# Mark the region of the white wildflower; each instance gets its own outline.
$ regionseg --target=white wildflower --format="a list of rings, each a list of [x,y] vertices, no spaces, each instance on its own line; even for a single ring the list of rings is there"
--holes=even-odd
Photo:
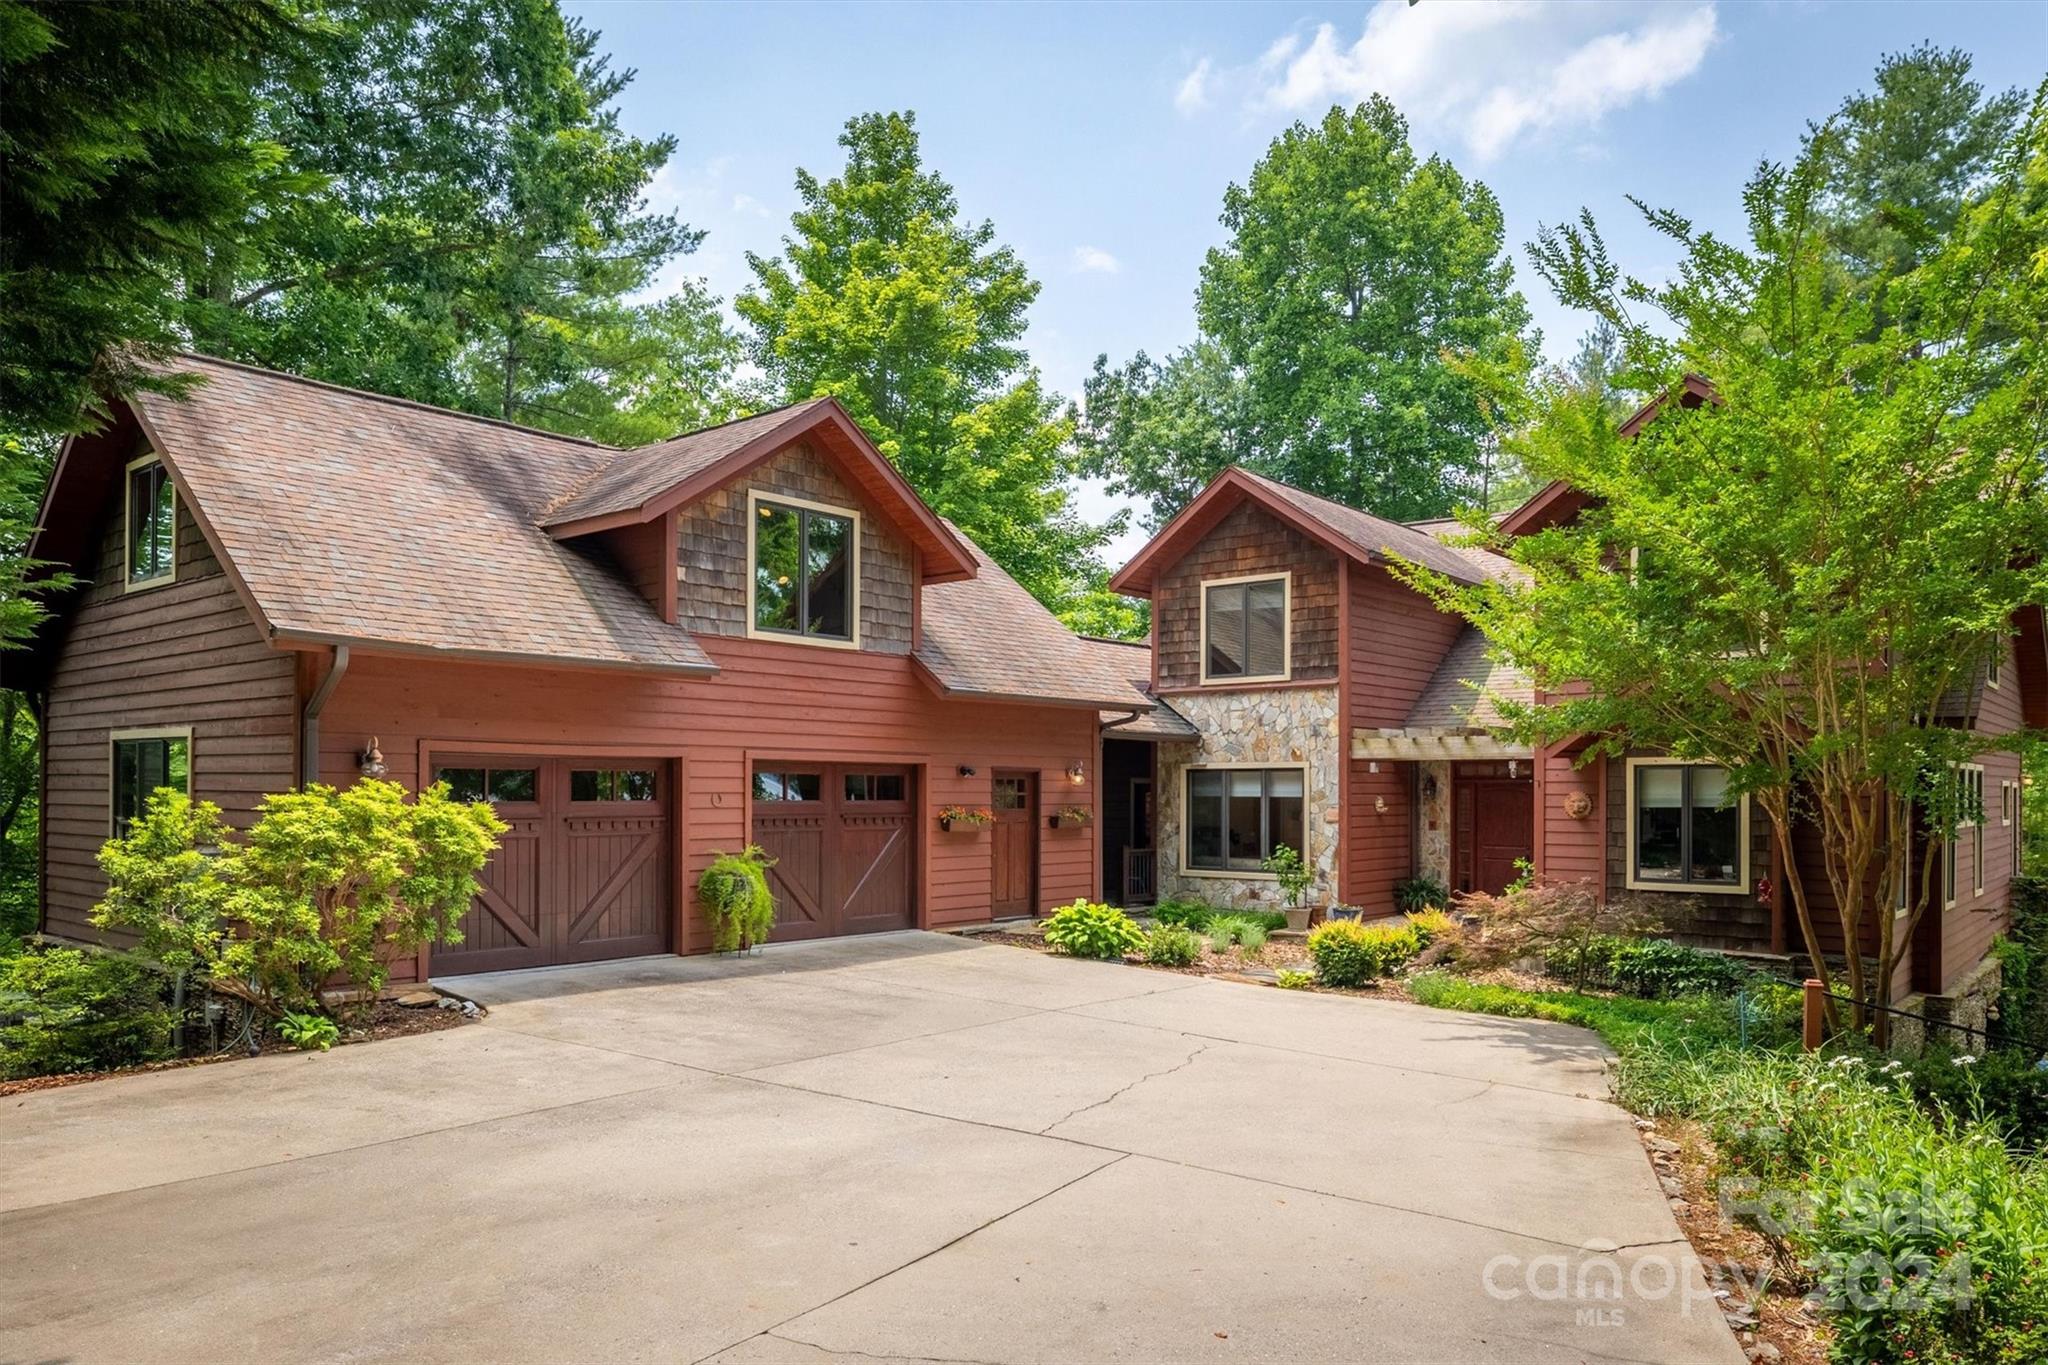
[[[1954,1060],[1956,1065],[1963,1066],[1970,1066],[1976,1064],[1978,1059],[1974,1056],[1966,1054],[1957,1056]]]

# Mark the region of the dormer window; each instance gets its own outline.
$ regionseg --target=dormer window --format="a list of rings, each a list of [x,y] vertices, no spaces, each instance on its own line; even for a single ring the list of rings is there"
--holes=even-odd
[[[1206,581],[1201,584],[1203,682],[1240,682],[1281,681],[1289,678],[1289,617],[1290,579],[1284,575]]]
[[[854,511],[755,494],[749,501],[751,577],[750,634],[768,637],[790,637],[824,644],[857,645],[859,515]]]
[[[175,575],[176,492],[160,459],[147,455],[127,466],[125,587],[130,589],[172,581]]]

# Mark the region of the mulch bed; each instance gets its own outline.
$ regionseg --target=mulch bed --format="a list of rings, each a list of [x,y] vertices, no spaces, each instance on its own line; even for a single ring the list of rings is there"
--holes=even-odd
[[[1256,951],[1238,947],[1221,954],[1205,944],[1201,958],[1186,967],[1173,967],[1143,962],[1134,957],[1124,959],[1127,963],[1149,969],[1187,975],[1244,978],[1249,968],[1308,970],[1311,964],[1305,944],[1297,940],[1270,939]],[[1039,934],[999,931],[974,934],[975,941],[1005,944],[1050,954],[1054,952]]]
[[[387,1000],[378,1003],[366,1022],[346,1027],[339,1046],[440,1031],[469,1022],[459,1009],[407,1008]],[[233,1049],[222,1054],[179,1058],[106,1071],[80,1072],[0,1081],[0,1098],[123,1076],[136,1075],[241,1060],[251,1054]],[[259,1055],[298,1051],[273,1036],[259,1038]]]

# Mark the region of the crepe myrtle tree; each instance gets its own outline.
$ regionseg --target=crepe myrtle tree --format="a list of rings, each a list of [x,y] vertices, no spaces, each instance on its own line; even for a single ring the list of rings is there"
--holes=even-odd
[[[1630,440],[1596,392],[1544,380],[1496,405],[1530,416],[1509,438],[1532,473],[1590,493],[1592,505],[1572,524],[1494,545],[1526,574],[1468,588],[1408,565],[1404,576],[1477,626],[1539,685],[1537,703],[1506,707],[1511,727],[1532,742],[1591,735],[1590,755],[1647,747],[1727,766],[1732,796],[1756,798],[1782,851],[1801,820],[1819,834],[1819,862],[1783,858],[1785,887],[1817,974],[1832,985],[1818,914],[1837,916],[1838,943],[1874,945],[1874,969],[1852,952],[1844,968],[1857,1027],[1889,999],[1918,922],[1940,903],[1940,845],[1975,811],[1953,768],[1988,749],[2020,747],[2025,736],[1982,736],[1954,722],[1951,704],[2007,644],[2016,611],[2048,600],[2048,505],[2042,452],[2048,440],[2048,143],[2040,96],[1986,185],[1909,271],[1886,274],[1852,297],[1827,285],[1838,268],[1816,213],[1833,131],[1822,128],[1792,165],[1763,164],[1745,190],[1749,241],[1722,240],[1675,213],[1638,206],[1681,255],[1672,283],[1654,285],[1620,275],[1592,219],[1542,232],[1529,255],[1562,301],[1610,322],[1620,336],[1624,387],[1674,399],[1688,373],[1711,378],[1712,402],[1665,402]],[[1907,848],[1919,850],[1906,909],[1894,914]]]

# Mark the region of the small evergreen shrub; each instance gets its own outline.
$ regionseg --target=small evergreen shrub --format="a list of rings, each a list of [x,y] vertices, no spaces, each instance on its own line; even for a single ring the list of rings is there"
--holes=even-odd
[[[1438,942],[1458,939],[1463,927],[1445,911],[1439,908],[1429,908],[1407,914],[1406,918],[1410,927],[1415,933],[1420,947],[1427,948]]]
[[[1393,897],[1396,908],[1411,915],[1431,910],[1442,910],[1450,904],[1450,892],[1441,880],[1429,875],[1417,875],[1397,881],[1393,888]]]
[[[737,853],[717,853],[700,876],[697,889],[698,901],[711,917],[715,952],[743,951],[767,940],[775,919],[775,900],[766,878],[767,869],[775,863],[760,847],[750,844]]]
[[[1280,989],[1304,989],[1313,984],[1315,977],[1313,972],[1304,970],[1283,968],[1278,970],[1276,983]]]
[[[1308,949],[1316,968],[1317,981],[1329,986],[1354,987],[1396,971],[1419,952],[1422,945],[1414,929],[1406,925],[1364,925],[1351,921],[1328,922],[1309,932]]]
[[[1173,967],[1190,966],[1202,956],[1202,937],[1184,925],[1169,924],[1156,927],[1145,936],[1143,954],[1145,961],[1157,965]]]
[[[1144,946],[1145,936],[1127,914],[1118,908],[1079,899],[1069,905],[1060,907],[1047,919],[1043,939],[1053,949],[1073,956],[1105,960],[1120,959],[1127,953]]]
[[[166,978],[126,958],[108,953],[56,948],[30,948],[0,962],[0,1078],[11,1079],[69,1072],[102,1070],[163,1059],[169,1055],[174,1018],[163,997]]]

